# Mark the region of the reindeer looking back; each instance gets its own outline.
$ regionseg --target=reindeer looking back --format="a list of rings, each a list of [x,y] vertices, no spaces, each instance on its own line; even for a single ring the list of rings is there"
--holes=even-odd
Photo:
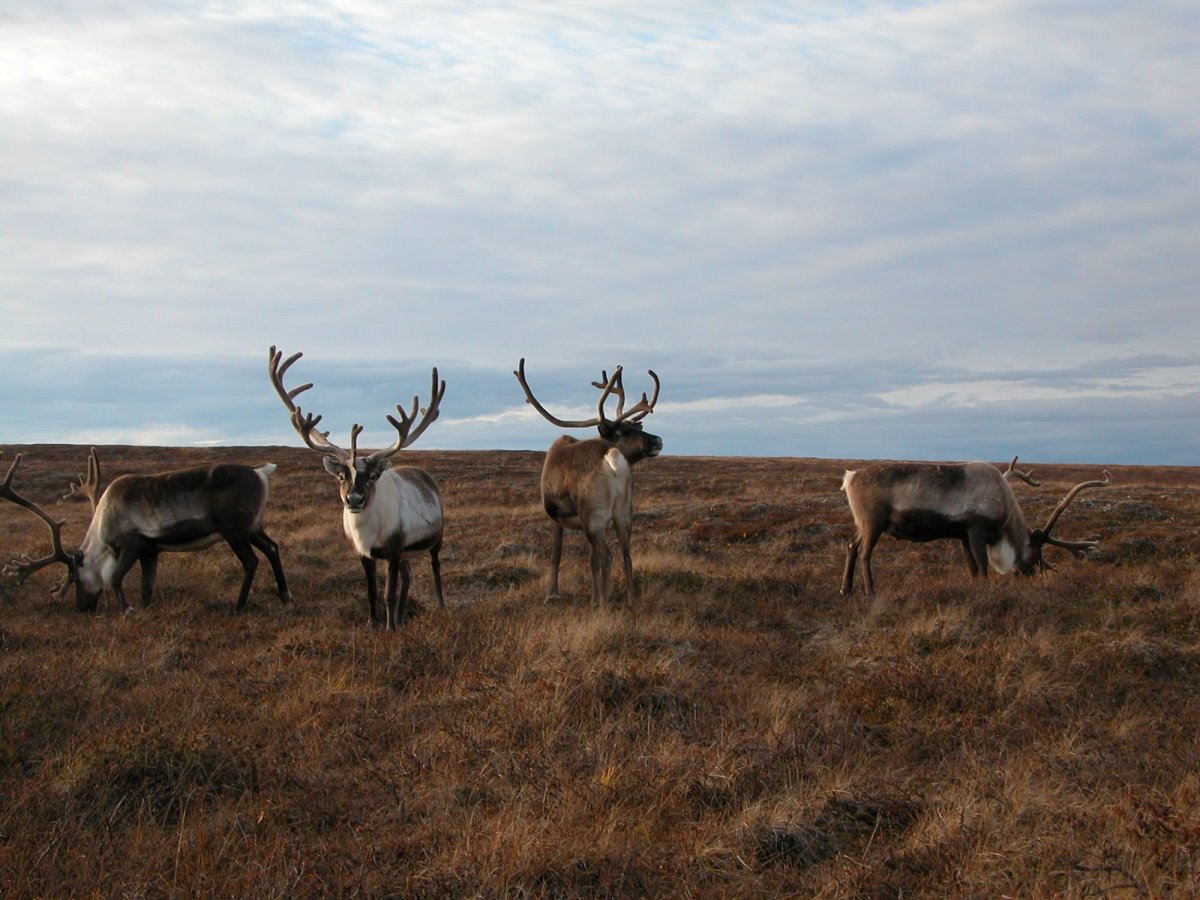
[[[542,503],[554,526],[548,599],[556,599],[564,528],[583,531],[591,547],[590,561],[594,603],[601,604],[608,602],[611,584],[611,554],[605,536],[610,525],[615,529],[621,549],[629,601],[637,600],[631,557],[632,502],[633,480],[631,466],[641,460],[658,455],[663,445],[661,438],[644,431],[641,420],[654,410],[661,386],[657,374],[648,370],[654,386],[651,399],[643,393],[641,400],[626,411],[621,366],[617,367],[610,378],[605,372],[593,386],[601,390],[596,417],[588,420],[564,420],[553,415],[537,400],[526,382],[523,357],[514,373],[529,403],[548,421],[561,428],[598,428],[599,436],[582,442],[564,434],[548,448],[541,478]],[[604,410],[609,396],[616,396],[615,418],[609,419]]]

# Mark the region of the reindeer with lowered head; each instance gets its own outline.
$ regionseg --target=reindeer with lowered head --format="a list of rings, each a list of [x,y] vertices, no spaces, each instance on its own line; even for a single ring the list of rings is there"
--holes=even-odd
[[[289,412],[292,425],[309,449],[323,455],[324,468],[338,480],[343,507],[343,529],[361,560],[367,584],[367,600],[371,624],[378,624],[377,559],[388,562],[385,602],[387,628],[394,631],[405,617],[411,578],[409,559],[429,553],[439,607],[445,608],[439,556],[443,540],[443,503],[435,480],[423,469],[413,466],[391,467],[391,458],[414,442],[439,415],[439,408],[446,385],[433,367],[430,405],[420,410],[421,420],[417,422],[419,399],[414,395],[410,413],[397,404],[398,418],[389,414],[386,419],[398,432],[392,446],[360,457],[356,440],[364,428],[356,422],[351,429],[349,452],[335,444],[317,426],[322,417],[303,412],[293,398],[314,386],[311,382],[289,390],[282,383],[287,370],[304,354],[297,352],[284,361],[282,352],[271,346],[269,353],[269,375],[275,390]]]
[[[564,420],[553,415],[537,400],[526,382],[523,357],[514,373],[528,401],[547,421],[561,428],[598,428],[599,436],[582,442],[568,435],[561,436],[548,448],[541,478],[542,502],[554,525],[548,600],[557,599],[563,536],[566,528],[583,531],[591,547],[590,562],[594,604],[607,604],[611,585],[611,554],[605,536],[610,525],[615,529],[622,554],[629,602],[637,601],[630,550],[633,481],[631,467],[640,460],[660,454],[662,438],[644,431],[641,421],[654,410],[660,391],[660,380],[653,370],[647,370],[653,382],[653,397],[642,394],[641,400],[626,410],[621,366],[617,367],[610,378],[605,372],[593,386],[601,390],[596,418],[585,420]],[[609,396],[618,398],[614,418],[608,419],[604,409]]]
[[[870,559],[877,541],[885,532],[905,541],[924,542],[942,539],[959,539],[972,576],[986,577],[989,567],[1002,574],[1013,571],[1023,576],[1053,568],[1042,556],[1046,544],[1066,549],[1079,559],[1099,546],[1097,541],[1066,541],[1050,536],[1055,524],[1077,495],[1085,489],[1107,485],[1111,477],[1106,469],[1102,480],[1085,481],[1071,488],[1042,528],[1030,530],[1007,479],[1012,474],[1033,485],[1039,485],[1030,472],[1017,471],[1015,456],[1005,473],[985,462],[946,464],[918,462],[881,462],[857,471],[846,471],[843,484],[857,531],[848,546],[841,594],[851,594],[856,563],[861,561],[867,593],[875,591]]]
[[[81,547],[73,553],[64,550],[61,534],[62,521],[57,521],[40,506],[17,493],[11,485],[22,456],[17,454],[0,487],[0,497],[30,510],[48,526],[52,540],[52,553],[36,560],[24,555],[3,568],[23,582],[28,575],[56,562],[64,564],[68,574],[55,591],[60,597],[74,584],[78,611],[95,611],[104,588],[111,587],[126,613],[133,612],[122,588],[123,578],[136,562],[141,564],[141,597],[143,605],[151,603],[160,552],[199,550],[225,540],[242,564],[244,575],[235,611],[244,609],[258,563],[254,548],[262,552],[272,567],[281,601],[291,601],[276,544],[263,529],[263,514],[268,492],[268,476],[277,468],[271,463],[256,468],[235,464],[218,464],[147,475],[121,475],[101,492],[100,467],[95,447],[89,455],[87,476],[72,484],[67,496],[87,497],[92,503],[93,517]]]

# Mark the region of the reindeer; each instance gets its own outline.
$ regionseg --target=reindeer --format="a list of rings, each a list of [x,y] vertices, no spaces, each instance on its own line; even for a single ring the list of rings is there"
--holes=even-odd
[[[23,582],[30,574],[56,562],[66,565],[67,575],[55,591],[61,598],[73,583],[78,611],[94,612],[105,587],[111,588],[127,614],[133,611],[123,591],[122,580],[136,561],[141,565],[141,599],[144,607],[152,600],[160,552],[201,550],[224,539],[242,564],[244,575],[234,611],[244,610],[258,563],[253,547],[263,553],[273,569],[281,602],[291,601],[276,544],[263,529],[263,513],[268,493],[268,477],[276,468],[272,463],[255,468],[234,464],[200,466],[157,474],[119,476],[102,492],[98,456],[93,447],[88,460],[88,475],[71,484],[66,497],[87,497],[94,508],[90,525],[79,551],[66,552],[60,535],[63,522],[54,520],[42,507],[18,494],[11,486],[22,456],[17,454],[0,487],[0,497],[30,510],[49,527],[53,552],[37,561],[25,555],[7,564],[3,571]]]
[[[611,523],[621,548],[629,601],[636,602],[636,587],[633,577],[630,544],[632,521],[632,465],[645,458],[657,456],[662,448],[662,438],[644,431],[641,420],[653,411],[659,396],[660,382],[653,370],[647,370],[654,384],[652,399],[643,394],[641,400],[626,411],[621,366],[617,367],[610,378],[605,372],[593,386],[601,390],[596,419],[566,421],[551,414],[537,400],[526,382],[523,357],[514,373],[528,401],[547,421],[561,428],[597,428],[600,436],[584,441],[563,434],[548,448],[541,478],[542,504],[554,524],[548,602],[559,598],[558,583],[564,528],[583,531],[591,546],[590,561],[594,603],[600,605],[608,602],[611,583],[611,555],[605,535]],[[608,419],[603,407],[613,393],[617,398],[615,419]]]
[[[415,441],[439,415],[439,407],[447,385],[439,381],[437,367],[432,369],[431,403],[420,411],[422,418],[415,428],[419,400],[415,395],[409,414],[397,404],[399,419],[389,414],[386,418],[399,434],[391,446],[360,458],[356,440],[364,428],[356,422],[351,429],[349,453],[331,442],[316,426],[322,417],[303,412],[293,401],[296,396],[314,386],[311,382],[289,390],[282,384],[285,373],[303,354],[297,352],[284,361],[282,352],[269,348],[269,376],[276,391],[290,414],[292,425],[307,446],[322,455],[325,470],[337,478],[343,505],[343,529],[362,562],[367,584],[367,600],[371,624],[378,624],[377,559],[388,562],[386,593],[386,627],[394,631],[406,614],[411,575],[408,559],[429,553],[439,607],[445,608],[439,556],[443,540],[443,505],[436,481],[423,469],[412,466],[391,467],[390,459]]]
[[[1064,541],[1050,536],[1056,522],[1080,491],[1109,484],[1111,475],[1104,469],[1104,479],[1082,482],[1070,490],[1041,529],[1030,530],[1007,479],[1011,474],[1033,485],[1039,485],[1030,472],[1018,471],[1015,456],[1004,474],[988,463],[941,464],[917,462],[882,462],[857,471],[847,470],[843,482],[857,531],[848,546],[841,594],[852,594],[856,561],[862,561],[866,591],[874,593],[870,558],[880,535],[887,533],[906,541],[925,542],[942,539],[959,539],[972,576],[986,577],[989,566],[1002,574],[1013,571],[1024,576],[1054,568],[1042,557],[1045,544],[1064,548],[1080,559],[1099,545],[1097,541]]]

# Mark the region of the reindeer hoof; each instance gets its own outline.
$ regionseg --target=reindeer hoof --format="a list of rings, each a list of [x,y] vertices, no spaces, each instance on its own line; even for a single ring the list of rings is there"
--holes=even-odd
[[[562,598],[558,592],[553,592],[546,595],[543,602],[545,604],[549,604],[561,602]]]

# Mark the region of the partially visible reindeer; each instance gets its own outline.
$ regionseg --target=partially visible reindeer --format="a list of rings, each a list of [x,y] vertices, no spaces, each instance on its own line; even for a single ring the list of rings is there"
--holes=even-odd
[[[391,457],[414,442],[437,417],[446,385],[439,380],[437,367],[432,369],[431,401],[414,429],[419,401],[415,395],[408,414],[397,404],[398,419],[390,414],[386,417],[399,435],[390,447],[359,457],[356,440],[364,428],[356,422],[351,429],[349,452],[331,442],[317,427],[322,417],[303,412],[293,401],[296,396],[314,386],[309,382],[289,391],[282,382],[287,371],[303,354],[297,352],[284,361],[282,352],[272,346],[269,351],[269,375],[275,390],[289,412],[292,425],[307,446],[323,455],[324,468],[338,480],[343,507],[343,529],[362,562],[367,584],[367,600],[371,624],[378,624],[377,559],[388,562],[385,600],[387,629],[395,630],[406,614],[411,575],[408,559],[429,553],[439,607],[445,608],[439,556],[443,540],[443,505],[437,484],[425,470],[413,466],[391,467]]]
[[[17,454],[0,487],[0,497],[32,511],[49,527],[53,550],[48,556],[35,560],[25,555],[4,566],[4,574],[16,575],[20,583],[29,575],[55,562],[65,564],[68,574],[55,591],[61,597],[74,584],[78,611],[95,611],[104,588],[111,587],[126,613],[133,612],[122,588],[123,578],[136,561],[141,565],[141,601],[147,606],[152,600],[160,552],[199,550],[225,540],[243,565],[244,577],[234,610],[244,610],[258,563],[255,547],[268,559],[275,577],[281,602],[291,601],[276,544],[263,529],[263,513],[268,493],[268,477],[276,468],[272,463],[255,468],[234,464],[200,466],[157,474],[120,476],[101,492],[100,465],[94,447],[88,459],[88,475],[71,485],[67,496],[88,497],[94,510],[91,523],[79,551],[67,552],[62,545],[61,522],[14,490],[11,483],[23,456]]]
[[[1080,559],[1099,545],[1097,541],[1066,541],[1050,537],[1056,522],[1081,490],[1110,484],[1110,475],[1105,469],[1103,480],[1086,481],[1071,488],[1041,529],[1030,530],[1007,479],[1011,475],[1038,486],[1031,473],[1016,470],[1016,456],[1004,473],[984,462],[941,464],[918,462],[881,462],[857,471],[846,471],[843,482],[857,531],[848,546],[841,594],[851,594],[856,563],[861,560],[866,591],[874,592],[870,558],[880,536],[886,533],[914,543],[953,538],[961,541],[971,576],[986,577],[989,566],[1001,574],[1014,571],[1023,576],[1053,568],[1042,556],[1046,544],[1064,548]]]
[[[554,524],[548,601],[559,598],[558,583],[564,528],[583,531],[591,547],[590,562],[594,604],[607,604],[611,585],[611,554],[605,537],[610,524],[615,530],[622,554],[629,602],[637,601],[631,558],[632,501],[633,479],[631,466],[641,460],[658,455],[664,445],[660,437],[644,431],[641,420],[655,409],[660,389],[659,379],[652,369],[647,371],[653,381],[653,396],[649,399],[644,392],[640,401],[626,411],[621,366],[617,367],[610,378],[605,372],[593,386],[601,390],[597,417],[586,420],[563,420],[549,413],[536,399],[526,381],[523,357],[514,373],[529,402],[548,421],[561,428],[597,428],[600,436],[584,441],[563,434],[548,448],[541,478],[542,504]],[[604,412],[607,399],[616,394],[615,418],[609,419]]]

